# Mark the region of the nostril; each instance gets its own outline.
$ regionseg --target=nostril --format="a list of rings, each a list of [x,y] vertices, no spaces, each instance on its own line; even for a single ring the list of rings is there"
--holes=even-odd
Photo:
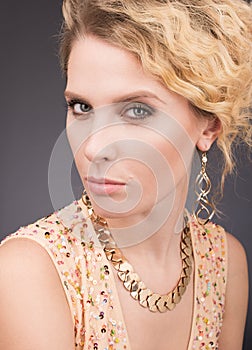
[[[117,157],[117,154],[115,142],[109,143],[104,146],[104,139],[101,137],[91,137],[85,144],[83,149],[85,156],[90,162],[95,163],[114,161]]]

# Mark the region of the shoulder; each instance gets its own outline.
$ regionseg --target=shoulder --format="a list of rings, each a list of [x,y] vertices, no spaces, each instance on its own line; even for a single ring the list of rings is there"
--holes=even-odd
[[[88,263],[93,264],[93,260],[88,261],[88,257],[92,256],[96,257],[96,253],[92,239],[96,237],[85,210],[77,201],[61,210],[28,226],[22,227],[3,241],[0,247],[0,321],[1,327],[0,342],[5,350],[19,350],[23,349],[30,350],[49,350],[54,349],[69,350],[74,348],[74,342],[82,342],[83,334],[83,311],[82,304],[83,296],[80,292],[80,284],[82,280],[82,276],[86,276],[86,270]]]
[[[46,250],[34,240],[20,237],[22,238],[8,240],[1,246],[0,253],[0,259],[1,271],[0,269],[1,286],[19,282],[21,287],[16,290],[20,291],[22,290],[21,286],[25,286],[27,289],[33,287],[34,282],[42,281],[45,283],[45,287],[56,282],[57,280],[57,274],[52,262]]]
[[[0,336],[0,342],[6,350],[19,350],[24,349],[31,350],[35,348],[39,350],[47,350],[59,348],[68,350],[74,348],[74,325],[71,307],[71,296],[72,290],[68,291],[64,285],[64,271],[74,268],[75,238],[65,224],[64,215],[70,224],[73,220],[68,207],[67,214],[61,215],[63,211],[57,212],[30,225],[21,228],[3,241],[0,248],[0,307],[1,311],[0,316],[1,331]]]
[[[46,249],[50,255],[56,256],[56,252],[55,249],[58,250],[57,255],[62,253],[68,248],[80,239],[80,227],[83,227],[86,218],[85,214],[78,205],[77,200],[69,205],[47,216],[40,219],[33,223],[23,227],[21,227],[15,232],[9,235],[1,242],[1,246],[5,246],[10,241],[22,238],[26,238],[38,243]],[[9,249],[15,248],[13,247],[19,244],[18,242],[16,243],[8,244]]]
[[[1,283],[0,298],[1,312],[0,317],[1,329],[0,342],[6,350],[18,349],[24,349],[31,350],[35,348],[41,350],[58,348],[65,349],[71,349],[73,338],[72,321],[70,312],[59,277],[48,254],[40,245],[33,241],[25,238],[8,240],[0,249],[0,285]],[[57,327],[62,330],[60,337],[56,331]],[[64,341],[68,346],[64,346]]]
[[[205,226],[204,230],[206,233],[206,237],[208,237],[210,248],[214,253],[215,257],[218,256],[218,260],[222,260],[225,262],[227,283],[228,284],[232,283],[232,281],[240,277],[241,279],[246,277],[248,273],[247,268],[247,262],[246,253],[244,248],[240,241],[233,235],[225,231],[225,229],[219,225],[212,223],[210,223]],[[231,292],[230,291],[227,285],[227,292]]]
[[[38,244],[35,240],[29,239],[24,236],[20,236],[19,239],[12,239],[15,237],[7,237],[7,239],[2,242],[0,252],[0,256],[1,262],[5,263],[7,264],[1,264],[2,267],[6,265],[10,267],[10,269],[13,265],[18,269],[24,267],[25,264],[33,261],[39,264],[39,263],[43,264],[48,259],[48,255],[43,247]],[[33,265],[32,263],[30,267],[32,270]]]
[[[238,300],[245,304],[247,303],[248,295],[248,269],[247,258],[245,250],[243,246],[240,241],[231,234],[226,232],[227,242],[228,262],[227,281],[227,286],[226,291],[227,303],[228,305],[229,300],[234,299],[238,297]]]
[[[21,227],[15,232],[9,235],[1,242],[0,249],[1,266],[11,269],[12,267],[16,271],[27,268],[31,273],[33,268],[36,270],[39,265],[49,265],[46,263],[50,261],[47,250],[49,243],[53,244],[57,239],[57,232],[60,232],[61,226],[55,231],[55,225],[56,217],[54,213],[50,215],[40,219],[33,223],[23,227]],[[1,273],[5,270],[1,269]]]
[[[19,276],[23,276],[34,275],[34,277],[26,281],[27,288],[29,288],[29,282],[37,281],[46,287],[50,283],[57,283],[61,289],[63,288],[66,294],[67,300],[72,309],[71,297],[74,292],[74,287],[70,288],[67,283],[67,275],[75,271],[76,267],[76,256],[81,255],[82,242],[80,238],[80,227],[83,227],[83,220],[75,215],[76,205],[72,204],[54,213],[20,229],[8,236],[1,242],[0,249],[0,263],[3,283],[6,283],[8,275]],[[42,288],[45,293],[53,289]],[[42,280],[46,277],[46,281]]]
[[[246,253],[244,248],[240,242],[232,234],[226,233],[227,238],[228,254],[228,262],[227,285],[227,290],[226,294],[227,300],[227,305],[231,299],[234,306],[239,304],[239,309],[243,305],[245,310],[247,308],[248,294],[248,267]],[[239,303],[234,300],[238,297]]]
[[[193,239],[193,243],[196,254],[202,259],[205,259],[205,264],[207,261],[217,268],[219,267],[214,265],[222,263],[221,264],[225,270],[226,269],[227,255],[227,236],[225,230],[220,226],[214,223],[210,222],[204,225],[200,225],[192,216],[191,225],[191,230]],[[225,272],[223,269],[224,274],[225,276]]]
[[[6,263],[6,267],[11,266],[17,271],[20,267],[25,269],[25,264],[31,263],[30,269],[34,267],[35,271],[40,271],[40,263],[42,268],[47,265],[46,261],[57,273],[67,291],[68,302],[71,300],[70,294],[73,292],[71,288],[67,288],[66,274],[75,271],[77,262],[76,257],[83,256],[83,248],[87,242],[91,242],[94,234],[88,226],[86,222],[87,217],[86,214],[79,205],[79,202],[76,201],[68,206],[48,216],[38,220],[36,222],[21,228],[12,234],[6,237],[0,244],[1,257]],[[32,265],[33,259],[37,266]]]
[[[227,261],[226,262],[228,266],[228,275],[232,277],[234,275],[240,272],[245,272],[247,265],[246,253],[244,248],[240,241],[233,235],[229,233],[221,226],[213,223],[209,223],[206,227],[206,230],[210,239],[212,246],[218,245],[221,249],[220,252]]]
[[[243,337],[246,319],[248,303],[248,273],[247,260],[245,250],[241,243],[232,235],[226,232],[228,252],[228,263],[227,280],[226,293],[225,310],[222,329],[219,342],[221,349],[239,350],[242,349]]]
[[[242,350],[243,336],[245,326],[248,302],[248,271],[246,254],[244,248],[237,238],[226,232],[224,228],[213,223],[209,223],[204,226],[200,226],[195,223],[195,231],[197,238],[196,243],[203,259],[202,261],[208,261],[213,267],[213,277],[216,282],[216,288],[221,292],[224,297],[223,312],[224,312],[222,322],[221,333],[219,339],[219,349]]]
[[[1,243],[1,246],[4,245],[10,240],[14,238],[29,238],[32,240],[40,241],[41,242],[45,242],[51,238],[52,239],[57,236],[56,234],[62,230],[63,226],[57,218],[57,212],[54,213],[49,215],[45,217],[41,218],[34,222],[30,224],[25,226],[21,226],[18,230],[13,233],[9,234]]]
[[[230,278],[234,277],[238,274],[247,274],[247,259],[245,250],[243,246],[237,238],[236,238],[231,234],[226,232],[227,243],[228,251],[228,261],[229,271],[228,271]]]

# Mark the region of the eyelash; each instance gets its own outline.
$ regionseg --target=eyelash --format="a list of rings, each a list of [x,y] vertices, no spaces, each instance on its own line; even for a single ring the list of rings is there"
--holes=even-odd
[[[73,99],[68,102],[67,103],[67,109],[72,111],[73,115],[77,116],[81,116],[85,115],[92,110],[92,107],[85,102],[77,99]],[[79,105],[77,104],[82,105],[84,105],[89,107],[89,110],[88,111],[84,111],[81,113],[76,113],[74,110],[75,105]]]
[[[141,110],[144,114],[140,116],[132,117],[126,117],[128,116],[124,117],[129,120],[142,120],[146,119],[154,114],[155,110],[147,104],[139,102],[136,102],[125,108],[125,109],[121,114],[122,118],[124,114],[130,111],[139,110],[137,111]]]
[[[120,114],[120,117],[134,122],[135,121],[139,121],[144,120],[151,116],[155,113],[155,109],[144,103],[138,102],[134,102],[127,104],[127,105]],[[93,108],[87,103],[81,100],[75,99],[71,99],[73,100],[68,101],[66,105],[67,105],[67,110],[71,110],[74,116],[77,118],[88,116],[88,115],[92,110]],[[77,104],[81,105],[85,105],[89,109],[87,111],[83,111],[80,113],[76,113],[74,109]],[[142,110],[140,111],[144,113],[142,115],[133,117],[125,115],[128,113],[135,110]]]

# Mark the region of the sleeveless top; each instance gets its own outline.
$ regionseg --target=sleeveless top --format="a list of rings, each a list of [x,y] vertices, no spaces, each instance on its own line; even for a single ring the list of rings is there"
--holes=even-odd
[[[70,307],[75,331],[75,350],[130,350],[131,348],[113,274],[102,248],[97,238],[91,221],[88,216],[85,206],[79,200],[47,217],[43,218],[32,224],[21,228],[16,232],[6,238],[2,243],[11,239],[22,238],[30,239],[41,245],[48,253],[58,273]],[[210,223],[204,226],[198,225],[194,219],[190,217],[190,225],[192,240],[195,270],[194,275],[194,292],[192,325],[190,338],[187,350],[197,349],[202,350],[218,349],[218,338],[220,334],[223,319],[227,270],[227,250],[226,235],[224,229],[214,224]]]

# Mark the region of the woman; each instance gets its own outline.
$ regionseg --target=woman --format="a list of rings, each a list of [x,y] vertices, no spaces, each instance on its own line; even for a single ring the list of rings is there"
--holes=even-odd
[[[88,1],[66,0],[63,5],[64,25],[61,41],[61,53],[62,65],[67,77],[66,98],[68,107],[67,132],[79,173],[85,189],[82,198],[69,206],[18,231],[4,241],[1,248],[1,326],[1,344],[4,349],[175,349],[241,349],[248,298],[247,265],[244,251],[239,242],[221,228],[209,222],[213,215],[214,207],[209,198],[210,182],[207,175],[208,151],[216,139],[225,159],[223,177],[233,169],[231,146],[239,137],[250,143],[249,109],[251,98],[251,8],[242,1],[179,1]],[[196,182],[197,197],[193,217],[188,214],[185,207],[193,155],[197,147],[201,158],[201,170]]]

